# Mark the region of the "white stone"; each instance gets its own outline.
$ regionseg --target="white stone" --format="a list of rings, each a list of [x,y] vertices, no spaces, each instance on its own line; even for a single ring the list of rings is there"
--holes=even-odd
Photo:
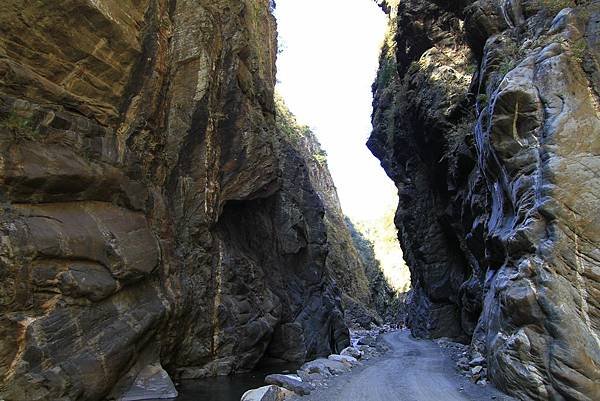
[[[482,366],[476,366],[472,368],[471,369],[471,374],[474,375],[479,374],[482,370]]]
[[[296,374],[285,374],[284,376],[288,377],[288,378],[302,382],[302,379]]]
[[[290,391],[275,385],[268,385],[256,389],[252,389],[245,392],[242,396],[240,401],[283,401],[289,398],[295,394]]]

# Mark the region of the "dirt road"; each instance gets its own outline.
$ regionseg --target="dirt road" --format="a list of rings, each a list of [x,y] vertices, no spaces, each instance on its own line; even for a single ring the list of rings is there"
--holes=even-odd
[[[366,362],[364,366],[356,368],[350,373],[332,379],[327,388],[316,389],[311,395],[298,399],[304,401],[466,401],[482,401],[486,400],[507,401],[514,401],[514,399],[500,392],[491,385],[481,386],[472,383],[456,371],[454,363],[434,342],[426,340],[418,340],[411,337],[407,331],[387,333],[384,339],[392,349],[382,356]]]

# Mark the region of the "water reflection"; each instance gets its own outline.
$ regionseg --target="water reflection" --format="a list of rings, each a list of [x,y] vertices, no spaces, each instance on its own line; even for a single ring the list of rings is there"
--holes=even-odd
[[[250,373],[236,375],[193,380],[184,380],[177,384],[177,389],[180,395],[175,399],[170,399],[173,401],[239,401],[244,392],[250,389],[265,386],[264,379],[268,374],[279,373],[294,373],[298,366],[294,365],[275,365],[277,366],[264,367]]]

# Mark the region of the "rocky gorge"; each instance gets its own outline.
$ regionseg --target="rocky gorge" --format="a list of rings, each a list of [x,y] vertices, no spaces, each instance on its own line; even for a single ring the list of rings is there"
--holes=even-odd
[[[406,260],[411,271],[412,289],[407,300],[407,323],[415,336],[434,338],[447,337],[470,345],[471,352],[486,360],[488,376],[502,390],[524,400],[600,400],[600,234],[599,227],[600,162],[599,54],[600,2],[594,1],[527,0],[493,1],[386,0],[378,2],[389,16],[389,31],[381,53],[379,74],[374,85],[373,132],[368,144],[398,188],[400,200],[395,220]]]
[[[405,303],[390,289],[363,239],[344,217],[323,149],[309,128],[300,124],[275,92],[278,43],[273,0],[3,0],[0,14],[0,401],[72,401],[125,400],[151,382],[166,396],[175,396],[170,382],[247,372],[261,365],[288,363],[299,365],[298,377],[270,376],[260,397],[298,397],[324,383],[321,377],[349,371],[363,351],[379,355],[374,328],[386,318],[409,327],[413,337],[402,331],[384,334],[393,350],[389,357],[363,369],[355,387],[365,389],[377,379],[378,393],[400,401],[405,380],[428,387],[424,400],[437,390],[462,398],[451,379],[434,389],[437,376],[425,374],[428,360],[444,363],[431,343],[416,338],[436,338],[473,382],[473,394],[489,394],[481,386],[489,381],[519,400],[600,400],[600,162],[600,2],[596,0],[376,0],[390,20],[373,89],[373,131],[367,145],[398,188],[399,205],[394,219],[412,281]],[[360,344],[351,344],[351,329],[366,330]]]

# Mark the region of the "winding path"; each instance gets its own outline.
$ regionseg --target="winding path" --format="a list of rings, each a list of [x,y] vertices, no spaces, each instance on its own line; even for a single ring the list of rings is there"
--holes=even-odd
[[[303,401],[466,401],[482,401],[486,400],[507,401],[514,399],[497,390],[491,385],[482,386],[474,384],[457,372],[451,359],[438,345],[431,341],[411,338],[407,330],[385,334],[384,339],[392,349],[381,357],[367,361],[363,367],[355,368],[351,373],[339,376],[331,380],[327,388],[316,389],[310,396],[298,398]]]

